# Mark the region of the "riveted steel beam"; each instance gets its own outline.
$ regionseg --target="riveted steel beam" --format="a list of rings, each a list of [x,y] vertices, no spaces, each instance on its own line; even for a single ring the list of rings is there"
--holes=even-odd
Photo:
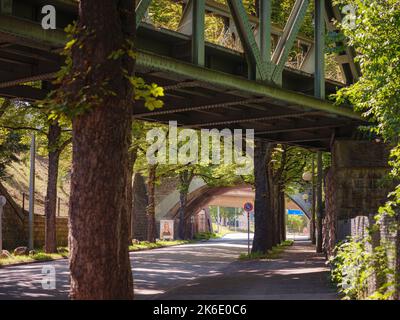
[[[197,65],[204,66],[205,64],[205,40],[204,36],[205,24],[205,0],[191,0],[192,20],[192,62]]]
[[[139,27],[142,20],[145,16],[147,10],[152,1],[153,0],[140,0],[140,1],[136,7],[135,13],[136,11],[136,29]]]
[[[271,37],[272,15],[272,0],[264,0],[259,2],[259,41],[260,45],[261,57],[263,62],[267,68],[267,73],[270,78],[272,70],[271,61]]]
[[[173,59],[139,51],[137,57],[137,61],[138,66],[170,73],[174,73],[185,78],[190,79],[194,78],[198,81],[203,81],[207,83],[226,88],[239,90],[260,97],[268,97],[280,103],[284,103],[291,106],[305,107],[310,109],[322,111],[333,116],[337,115],[362,121],[361,115],[350,109],[342,107],[335,107],[332,103],[280,88],[263,83],[253,81],[217,71],[200,67]]]
[[[309,0],[296,0],[288,20],[286,24],[282,35],[279,40],[272,57],[272,62],[276,65],[272,75],[272,81],[278,84],[281,84],[282,78],[282,73],[290,52],[305,16],[309,4]]]
[[[325,42],[325,21],[324,17],[325,11],[325,0],[315,0],[315,62],[314,85],[314,96],[321,99],[325,99]]]
[[[251,70],[249,75],[252,80],[258,78],[262,80],[269,80],[268,73],[266,66],[263,62],[260,51],[257,45],[254,34],[249,21],[247,13],[245,9],[241,0],[227,0],[228,5],[229,7],[243,47]]]

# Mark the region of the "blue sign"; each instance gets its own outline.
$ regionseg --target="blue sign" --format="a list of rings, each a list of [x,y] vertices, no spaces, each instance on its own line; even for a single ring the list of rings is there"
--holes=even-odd
[[[297,215],[302,216],[304,214],[303,211],[299,210],[292,209],[288,209],[288,215]]]
[[[243,207],[246,212],[251,212],[253,209],[253,204],[249,202],[245,203]]]

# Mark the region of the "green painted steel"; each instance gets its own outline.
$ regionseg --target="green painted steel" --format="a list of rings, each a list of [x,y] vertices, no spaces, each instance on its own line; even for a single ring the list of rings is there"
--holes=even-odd
[[[136,11],[136,28],[138,28],[139,27],[141,22],[145,15],[148,8],[152,1],[153,0],[141,0],[138,4],[135,11]]]
[[[188,79],[205,82],[211,84],[216,87],[221,87],[221,90],[228,88],[237,90],[260,97],[267,97],[277,101],[278,105],[281,101],[288,106],[294,106],[308,110],[317,110],[325,112],[333,117],[337,116],[341,116],[353,119],[361,120],[361,116],[349,109],[340,107],[335,107],[329,102],[309,96],[279,88],[264,82],[259,82],[245,79],[234,75],[200,67],[191,63],[187,63],[163,56],[152,53],[147,53],[143,51],[139,51],[137,61],[138,65],[154,70],[164,71]],[[22,43],[33,47],[47,50],[62,48],[66,42],[66,36],[63,30],[43,30],[37,22],[22,19],[3,14],[0,14],[0,33],[11,38],[17,43]],[[261,53],[256,44],[253,52],[261,61]],[[255,43],[254,35],[248,30],[250,33],[249,39]],[[265,66],[262,61],[257,66],[264,70]],[[231,0],[231,3],[237,3],[237,1]],[[251,29],[248,23],[246,25]]]
[[[262,61],[266,67],[268,76],[270,79],[272,72],[273,68],[271,62],[271,55],[272,47],[271,40],[272,18],[272,0],[265,0],[263,1],[259,1],[259,39],[261,55]]]
[[[204,36],[205,24],[205,0],[191,0],[192,18],[192,62],[197,65],[204,66],[205,64],[205,40]]]
[[[56,30],[45,30],[36,22],[32,22],[28,20],[18,18],[7,15],[0,14],[0,33],[8,35],[11,37],[15,37],[18,40],[27,44],[30,42],[35,42],[39,46],[46,47],[46,46],[55,48],[64,46],[66,42],[66,36],[64,31],[58,29]]]
[[[251,79],[258,78],[262,80],[269,80],[268,73],[262,59],[260,51],[256,42],[254,34],[249,21],[247,13],[243,5],[242,1],[238,0],[227,0],[234,22],[236,27],[247,58],[251,67],[250,73],[249,74]]]
[[[309,0],[297,0],[294,6],[288,21],[284,29],[283,34],[278,43],[272,58],[272,62],[276,64],[272,77],[274,83],[281,84],[282,73],[286,62],[287,62],[288,57],[301,26],[305,16],[309,4]]]
[[[325,56],[324,52],[325,44],[325,21],[324,17],[325,7],[325,0],[315,0],[315,73],[314,78],[315,86],[314,95],[318,98],[325,99]]]
[[[208,83],[219,87],[234,89],[250,93],[262,97],[266,97],[287,103],[292,106],[306,107],[312,110],[320,110],[335,116],[342,116],[353,119],[360,120],[362,119],[359,114],[349,109],[341,107],[334,107],[331,103],[309,96],[290,91],[263,83],[246,79],[206,68],[202,68],[189,63],[182,62],[177,60],[144,52],[138,52],[137,59],[137,64],[147,68],[176,74],[184,77],[188,79],[194,79]]]

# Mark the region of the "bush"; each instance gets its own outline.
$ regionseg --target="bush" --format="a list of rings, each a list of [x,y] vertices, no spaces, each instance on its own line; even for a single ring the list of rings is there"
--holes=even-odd
[[[346,241],[338,244],[335,249],[335,255],[328,260],[331,266],[331,280],[337,284],[340,293],[344,294],[344,299],[379,299],[384,300],[388,299],[394,294],[389,288],[393,285],[387,281],[387,276],[392,272],[388,267],[385,249],[381,246],[368,250],[371,245],[370,237],[362,239],[350,238]],[[372,276],[376,278],[380,285],[377,291],[369,296],[369,283],[372,279]]]

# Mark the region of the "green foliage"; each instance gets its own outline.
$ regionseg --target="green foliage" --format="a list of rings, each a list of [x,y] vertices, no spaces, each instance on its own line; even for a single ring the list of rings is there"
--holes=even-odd
[[[266,253],[258,252],[251,252],[249,256],[247,253],[243,253],[239,255],[239,260],[253,260],[274,259],[278,259],[285,250],[288,247],[292,246],[294,242],[294,241],[290,240],[286,240],[281,243],[275,246],[270,250]]]
[[[308,226],[307,225],[306,217],[303,214],[302,216],[296,215],[287,215],[287,228],[289,233],[291,232],[300,233],[303,231],[304,227]]]
[[[339,0],[338,4],[353,4],[357,9],[355,30],[346,25],[341,26],[348,39],[349,45],[354,46],[358,54],[357,59],[361,68],[362,76],[358,82],[351,86],[340,90],[336,96],[338,103],[351,103],[357,109],[363,112],[365,117],[377,124],[372,128],[373,132],[383,137],[386,141],[395,145],[399,145],[400,127],[400,93],[398,89],[400,85],[400,44],[398,40],[400,35],[400,3],[396,0],[381,1],[367,0]],[[392,165],[394,169],[393,175],[397,176],[400,165],[400,157],[399,146],[392,151]]]
[[[27,146],[21,142],[21,134],[4,129],[0,129],[0,179],[7,177],[6,176],[5,169],[7,165],[13,161],[18,161],[16,154],[22,151],[27,150]]]
[[[99,79],[94,74],[103,66],[99,65],[93,66],[89,63],[85,63],[86,70],[82,70],[76,71],[73,63],[73,52],[84,50],[84,39],[90,36],[89,30],[82,30],[74,23],[65,29],[69,40],[65,46],[62,54],[65,58],[65,64],[61,68],[54,83],[62,88],[55,90],[50,93],[43,103],[43,107],[47,108],[50,114],[48,119],[71,119],[88,111],[93,107],[101,105],[105,97],[117,96],[113,89],[109,78]],[[146,107],[151,110],[163,107],[163,101],[158,99],[164,96],[163,89],[154,83],[148,84],[141,78],[133,75],[122,67],[125,61],[130,61],[134,63],[136,57],[136,53],[133,42],[128,39],[121,48],[113,51],[108,55],[108,59],[121,62],[121,71],[127,82],[131,87],[133,93],[132,102],[136,100],[144,100]],[[91,82],[91,86],[86,84]]]
[[[371,249],[371,239],[368,237],[361,239],[351,238],[344,242],[337,245],[335,249],[335,255],[328,260],[331,266],[331,278],[338,286],[340,293],[342,293],[345,299],[388,299],[392,296],[393,292],[391,288],[392,284],[386,280],[388,275],[393,274],[393,270],[389,269],[385,250],[381,246]],[[368,296],[368,284],[372,279],[374,277],[383,283],[376,292]]]
[[[347,103],[352,105],[372,122],[371,135],[380,137],[392,147],[390,164],[392,168],[391,176],[394,181],[398,181],[400,170],[400,65],[400,3],[396,0],[379,1],[371,0],[337,0],[336,3],[340,6],[351,4],[356,8],[355,25],[342,24],[341,28],[348,40],[348,44],[355,48],[362,75],[358,82],[351,86],[340,90],[335,97],[338,104]],[[370,272],[371,260],[376,259],[375,254],[372,256],[359,254],[363,244],[351,242],[339,250],[339,255],[343,261],[341,264],[348,265],[356,265],[355,259],[359,259],[361,264],[355,276],[350,279],[349,297],[357,297],[361,288],[366,273]],[[380,209],[376,218],[378,223],[386,215],[394,217],[398,216],[400,200],[400,184],[395,189],[389,196],[389,201]],[[376,298],[385,298],[386,291],[377,293]],[[389,228],[399,228],[394,222]],[[356,257],[349,257],[353,251]],[[342,274],[339,268],[339,281]],[[387,249],[383,247],[382,251],[387,253]]]
[[[159,240],[154,243],[146,241],[141,241],[137,243],[133,243],[133,244],[129,246],[129,250],[132,251],[137,251],[153,249],[179,245],[191,243],[191,241],[187,240],[177,240],[163,241]]]

